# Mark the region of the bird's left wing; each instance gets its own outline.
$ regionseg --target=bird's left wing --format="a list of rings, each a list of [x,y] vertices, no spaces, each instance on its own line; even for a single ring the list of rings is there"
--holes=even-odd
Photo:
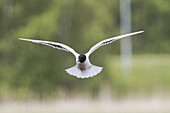
[[[69,52],[73,53],[75,56],[78,56],[78,53],[75,52],[74,49],[73,49],[68,46],[61,43],[54,42],[48,41],[37,40],[29,39],[19,38],[19,40],[30,41],[36,43],[44,44],[45,45],[50,46],[54,48],[55,48]]]
[[[85,54],[89,56],[91,54],[97,49],[102,46],[108,44],[109,44],[119,39],[130,36],[144,32],[145,31],[140,31],[132,33],[131,33],[118,36],[107,39],[106,39],[102,41],[101,41],[92,47],[92,48]]]

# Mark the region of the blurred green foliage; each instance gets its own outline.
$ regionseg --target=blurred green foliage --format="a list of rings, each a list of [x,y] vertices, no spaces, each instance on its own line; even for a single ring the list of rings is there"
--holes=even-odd
[[[162,56],[157,59],[159,63],[157,68],[152,64],[148,69],[144,62],[154,61],[153,56],[142,56],[143,61],[140,66],[135,66],[132,75],[128,79],[124,81],[126,78],[117,71],[117,67],[113,66],[110,56],[119,55],[119,41],[116,42],[108,46],[101,48],[90,57],[92,63],[104,67],[104,69],[101,74],[89,79],[81,80],[67,74],[64,70],[75,65],[75,58],[69,53],[32,43],[19,41],[18,37],[47,40],[55,41],[63,43],[75,49],[79,53],[84,53],[88,51],[90,47],[91,47],[99,41],[113,36],[120,35],[119,25],[119,0],[49,0],[24,0],[20,1],[12,0],[1,0],[0,3],[0,69],[0,93],[1,97],[7,94],[16,95],[22,95],[24,99],[30,95],[34,96],[39,95],[43,97],[47,95],[59,95],[63,91],[74,92],[72,91],[81,92],[86,91],[96,96],[102,86],[108,83],[112,85],[116,92],[120,92],[117,90],[127,90],[133,87],[136,87],[135,91],[144,84],[153,88],[157,83],[169,86],[168,81],[168,71],[160,71],[165,69],[170,68],[169,64],[161,66],[162,58],[166,64],[165,58],[168,60],[167,56]],[[133,44],[133,50],[135,54],[157,53],[162,54],[168,54],[170,51],[169,29],[170,8],[169,6],[170,0],[131,0],[132,12],[132,31],[144,30],[145,33],[135,36],[137,38],[132,38]],[[137,65],[141,57],[138,56],[134,58]],[[141,75],[141,69],[147,69],[145,74]],[[159,76],[164,72],[166,76],[162,78]],[[148,77],[148,81],[147,84],[143,83]],[[154,73],[155,69],[159,71]],[[119,65],[119,62],[114,64]],[[162,82],[157,80],[162,79]]]
[[[167,94],[170,93],[169,91],[170,87],[170,70],[169,72],[170,66],[170,55],[166,54],[156,54],[158,55],[152,54],[145,54],[143,55],[134,55],[133,58],[133,69],[132,73],[128,76],[124,76],[121,70],[121,65],[120,56],[109,56],[106,61],[107,61],[108,65],[110,62],[110,65],[104,66],[107,68],[105,69],[111,76],[112,74],[111,79],[112,82],[110,82],[114,92],[117,92],[121,97],[121,95],[125,95],[130,93],[133,94],[137,92],[138,93],[141,95],[143,94],[152,95],[153,93],[157,93],[159,94],[164,93],[160,91],[166,91]]]

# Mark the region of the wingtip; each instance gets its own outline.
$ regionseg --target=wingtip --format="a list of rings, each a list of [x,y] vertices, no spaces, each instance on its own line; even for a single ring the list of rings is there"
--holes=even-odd
[[[19,40],[23,40],[23,38],[18,38]]]
[[[19,40],[28,41],[29,41],[29,39],[19,38],[18,37]]]
[[[145,31],[143,30],[139,31],[136,32],[138,33],[143,33]]]

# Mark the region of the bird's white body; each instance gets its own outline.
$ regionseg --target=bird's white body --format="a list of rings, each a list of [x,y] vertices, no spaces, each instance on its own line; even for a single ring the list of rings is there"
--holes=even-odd
[[[104,45],[112,43],[112,42],[125,37],[131,36],[137,34],[141,33],[144,31],[139,31],[137,32],[131,33],[118,36],[103,40],[104,41],[101,41],[95,45],[85,54],[83,54],[81,55],[74,51],[73,49],[66,45],[60,43],[47,41],[37,40],[28,39],[18,38],[21,40],[30,41],[36,43],[38,43],[53,47],[54,48],[55,48],[69,52],[70,52],[75,56],[76,60],[76,65],[68,69],[66,69],[66,72],[70,74],[71,75],[76,76],[78,78],[87,78],[92,77],[96,75],[102,71],[103,67],[99,67],[91,64],[89,58],[89,57],[95,50]]]
[[[76,66],[74,66],[68,69],[66,69],[66,72],[70,74],[71,75],[76,76],[78,78],[87,78],[92,77],[96,75],[102,71],[103,67],[99,67],[91,64],[89,60],[89,57],[86,58],[88,59],[84,60],[86,61],[82,63],[78,61],[78,58],[75,59],[77,59],[76,62]]]

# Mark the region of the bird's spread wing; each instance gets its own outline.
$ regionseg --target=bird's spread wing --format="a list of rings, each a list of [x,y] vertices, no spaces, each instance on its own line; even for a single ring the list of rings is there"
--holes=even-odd
[[[68,46],[61,43],[54,42],[48,41],[37,40],[29,39],[19,38],[20,40],[29,41],[36,43],[44,44],[45,45],[50,46],[54,48],[55,48],[69,52],[73,53],[75,56],[78,56],[78,52],[77,54],[73,49]]]
[[[112,43],[113,42],[119,39],[130,36],[144,32],[145,31],[139,31],[137,32],[131,33],[118,36],[107,39],[106,39],[102,41],[101,41],[95,45],[86,53],[88,56],[101,46]]]

